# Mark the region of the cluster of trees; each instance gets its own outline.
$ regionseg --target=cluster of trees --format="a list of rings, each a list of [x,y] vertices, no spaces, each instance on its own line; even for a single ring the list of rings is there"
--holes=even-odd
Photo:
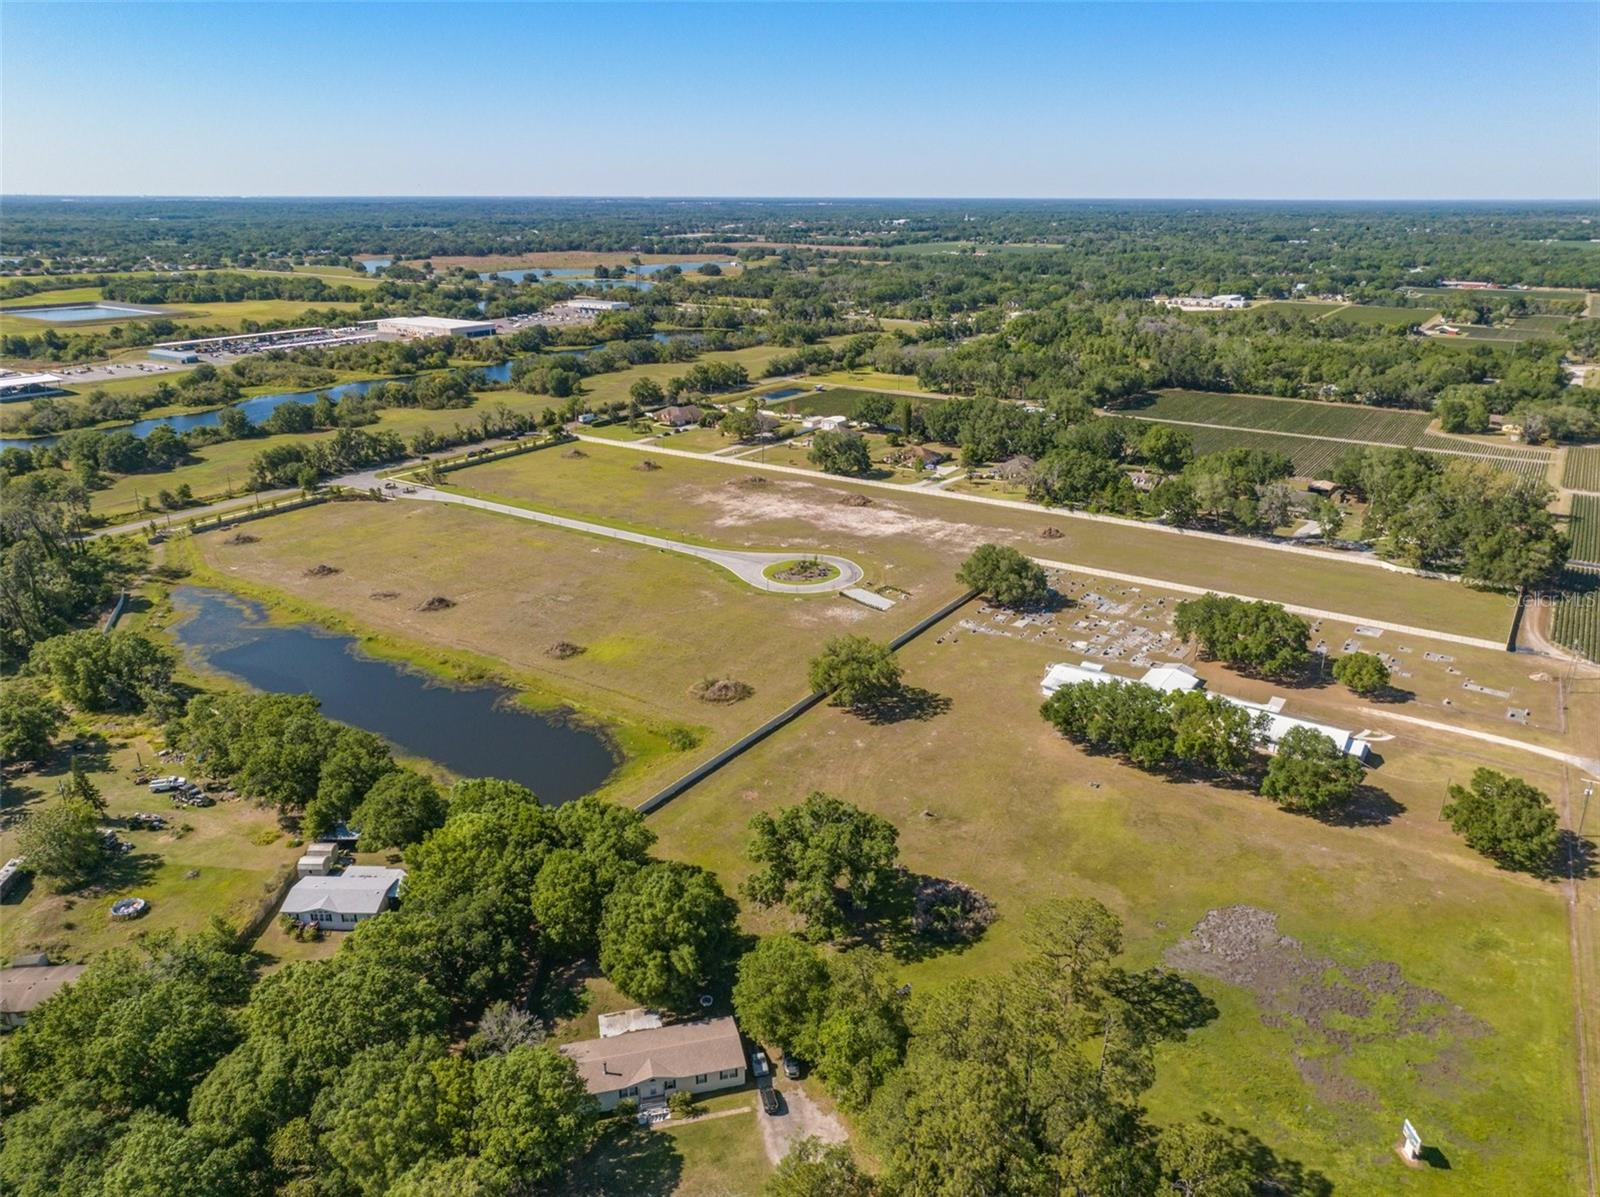
[[[851,477],[861,477],[870,473],[873,468],[868,444],[860,434],[846,430],[821,429],[813,434],[807,460],[827,473]]]
[[[140,634],[124,630],[101,631],[86,629],[56,635],[32,646],[26,670],[34,677],[49,682],[63,699],[79,710],[93,712],[154,710],[159,714],[169,711],[172,700],[172,679],[176,662],[172,651]]]
[[[697,363],[684,375],[671,378],[666,385],[666,396],[673,401],[691,397],[709,395],[743,389],[749,385],[749,376],[744,366],[734,362],[711,361]]]
[[[760,906],[784,905],[804,922],[806,938],[816,941],[836,939],[844,934],[852,917],[865,913],[898,877],[898,831],[891,822],[822,792],[812,792],[802,803],[779,810],[776,816],[762,812],[751,821],[749,855],[756,868],[743,885],[743,892]]]
[[[205,762],[209,771],[231,778],[237,789],[272,804],[286,814],[300,814],[303,834],[315,838],[346,822],[360,828],[363,842],[375,848],[400,848],[417,841],[445,821],[443,796],[427,777],[397,766],[385,741],[372,733],[335,723],[321,714],[319,701],[310,695],[233,692],[194,695],[181,718],[169,727],[169,739]]]
[[[403,459],[408,453],[406,442],[394,432],[380,429],[374,432],[356,428],[339,428],[332,437],[309,442],[273,445],[257,454],[250,464],[248,485],[255,490],[291,486],[310,489],[323,477]]]
[[[1053,596],[1045,572],[1041,566],[1014,548],[989,543],[980,546],[966,560],[957,573],[958,580],[1000,605],[1014,608],[1038,605],[1046,602]]]
[[[1200,771],[1240,780],[1259,772],[1259,792],[1286,809],[1315,814],[1333,813],[1354,799],[1364,778],[1360,762],[1340,750],[1328,737],[1310,727],[1293,728],[1282,737],[1263,768],[1259,749],[1264,745],[1266,716],[1200,691],[1164,692],[1137,682],[1087,681],[1061,686],[1041,706],[1041,716],[1067,738],[1097,750],[1113,752],[1142,769]]]
[[[1175,608],[1175,629],[1183,639],[1195,638],[1205,656],[1239,669],[1269,677],[1293,677],[1304,670],[1311,657],[1307,646],[1310,632],[1307,622],[1274,603],[1240,599],[1209,593],[1198,599],[1180,601]]]
[[[1554,871],[1561,842],[1559,819],[1547,795],[1520,779],[1511,777],[1486,768],[1477,768],[1467,786],[1452,784],[1448,787],[1449,800],[1440,813],[1470,847],[1507,868],[1546,876]]]
[[[820,654],[809,663],[808,680],[813,691],[830,692],[836,705],[863,710],[893,697],[902,690],[902,668],[889,648],[862,636],[846,635],[829,639]]]
[[[845,1150],[809,1145],[782,1165],[767,1191],[777,1196],[894,1193],[914,1197],[969,1197],[973,1194],[1116,1192],[1141,1197],[1173,1192],[1244,1197],[1253,1191],[1326,1194],[1326,1181],[1278,1159],[1250,1136],[1209,1119],[1157,1128],[1147,1121],[1141,1100],[1155,1080],[1155,1049],[1216,1016],[1212,1005],[1182,977],[1156,967],[1135,973],[1118,964],[1123,936],[1118,918],[1093,899],[1053,900],[1034,913],[1023,936],[1029,954],[1005,976],[958,982],[913,998],[894,988],[883,958],[865,948],[828,954],[788,934],[765,937],[741,960],[733,999],[739,1022],[753,1036],[806,1059],[844,1107],[859,1112],[884,1167],[877,1181],[862,1174]]]
[[[476,780],[458,783],[443,801],[446,819],[405,850],[408,873],[400,908],[356,928],[330,960],[294,963],[253,985],[244,946],[222,925],[186,941],[147,936],[140,952],[117,950],[95,958],[79,982],[40,1009],[13,1038],[7,1056],[8,1128],[0,1155],[0,1185],[19,1194],[79,1193],[123,1197],[232,1197],[253,1192],[508,1196],[553,1179],[587,1149],[597,1130],[595,1110],[570,1061],[543,1043],[538,1021],[508,1002],[556,963],[596,953],[609,977],[636,1001],[686,1010],[728,968],[738,945],[731,902],[702,869],[651,859],[652,834],[634,811],[590,798],[553,810],[512,782]],[[205,733],[206,752],[217,752],[223,724],[254,741],[238,775],[280,790],[291,770],[264,763],[266,740],[324,739],[315,710],[291,699],[287,708],[257,706],[258,728],[224,719]],[[364,805],[407,778],[375,751],[337,733],[320,769],[301,763],[323,782],[376,775]]]
[[[1565,564],[1569,544],[1547,507],[1554,495],[1547,486],[1471,461],[1446,462],[1438,456],[1408,449],[1363,448],[1346,456],[1334,471],[1334,480],[1368,501],[1363,530],[1384,555],[1416,567],[1460,574],[1468,583],[1497,588],[1536,586],[1556,579]]]
[[[9,478],[0,481],[0,652],[13,661],[32,645],[62,631],[108,599],[127,570],[129,547],[82,539],[89,511],[89,499],[83,487],[62,472]]]

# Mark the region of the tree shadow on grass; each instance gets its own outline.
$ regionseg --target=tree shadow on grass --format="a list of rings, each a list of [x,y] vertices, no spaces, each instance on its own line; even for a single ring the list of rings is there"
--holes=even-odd
[[[585,982],[600,975],[592,961],[580,960],[558,966],[547,968],[539,979],[529,999],[529,1009],[545,1021],[546,1026],[578,1017],[588,1008],[589,996]]]
[[[607,1129],[589,1153],[572,1164],[564,1181],[555,1191],[558,1197],[606,1197],[620,1193],[663,1194],[675,1191],[683,1171],[683,1158],[673,1136],[636,1125],[624,1125]]]
[[[1405,811],[1406,807],[1386,792],[1374,786],[1363,785],[1358,787],[1350,802],[1346,806],[1318,817],[1320,821],[1332,826],[1347,827],[1369,827],[1386,825]]]
[[[941,955],[960,953],[978,941],[997,916],[993,906],[983,894],[961,883],[901,869],[894,883],[875,899],[872,905],[855,927],[856,941],[889,954],[902,963],[913,963]]]
[[[1564,877],[1569,876],[1579,879],[1589,879],[1596,875],[1596,849],[1594,843],[1570,829],[1563,829],[1560,833],[1556,858],[1558,863],[1555,870],[1556,875]]]
[[[109,858],[95,879],[78,892],[83,896],[93,897],[124,893],[150,881],[161,866],[162,859],[158,854],[151,852],[132,851]]]
[[[1214,1002],[1182,974],[1163,968],[1152,968],[1139,972],[1114,971],[1108,979],[1108,989],[1125,1003],[1130,1023],[1143,1034],[1151,1038],[1177,1042],[1185,1039],[1189,1031],[1204,1027],[1219,1017],[1220,1011]]]
[[[948,712],[952,706],[951,698],[917,687],[902,687],[893,694],[856,708],[856,713],[868,723],[879,726],[911,721],[926,722]]]
[[[1376,704],[1387,705],[1399,705],[1415,701],[1416,695],[1414,691],[1401,687],[1390,685],[1365,696],[1370,701]]]

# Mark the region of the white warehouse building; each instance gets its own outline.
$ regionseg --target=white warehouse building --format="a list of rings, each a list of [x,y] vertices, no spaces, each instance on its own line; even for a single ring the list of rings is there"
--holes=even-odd
[[[418,339],[444,337],[479,337],[493,335],[497,328],[492,321],[463,320],[432,316],[386,318],[378,320],[375,325],[378,333],[398,336],[404,339]]]
[[[1041,682],[1041,693],[1047,698],[1062,686],[1086,682],[1098,684],[1118,684],[1132,680],[1164,692],[1196,690],[1205,684],[1190,667],[1179,664],[1164,664],[1153,667],[1138,679],[1129,679],[1107,672],[1101,664],[1086,661],[1076,665],[1060,663],[1050,666]],[[1264,704],[1219,694],[1218,698],[1235,706],[1264,715],[1267,719],[1262,733],[1267,743],[1274,748],[1288,731],[1295,727],[1308,727],[1327,737],[1342,752],[1363,761],[1368,760],[1370,745],[1348,730],[1281,714],[1283,698],[1275,698]]]
[[[556,306],[572,311],[587,314],[600,314],[616,311],[628,310],[630,305],[627,301],[594,297],[581,296],[557,302]]]

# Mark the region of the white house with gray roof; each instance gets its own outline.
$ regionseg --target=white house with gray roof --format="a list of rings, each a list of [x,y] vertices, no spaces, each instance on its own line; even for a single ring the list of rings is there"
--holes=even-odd
[[[584,1083],[604,1111],[613,1110],[621,1099],[634,1099],[642,1105],[658,1104],[677,1091],[699,1093],[738,1087],[744,1083],[746,1063],[741,1035],[733,1018],[721,1017],[644,1029],[563,1045],[559,1050],[573,1060]]]
[[[347,930],[389,908],[396,898],[399,885],[406,875],[404,869],[353,865],[336,874],[302,877],[290,891],[280,912],[304,923],[317,923],[326,930]]]

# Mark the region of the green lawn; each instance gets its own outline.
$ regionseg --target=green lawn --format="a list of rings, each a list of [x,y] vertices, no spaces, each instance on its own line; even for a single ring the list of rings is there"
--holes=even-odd
[[[867,390],[886,391],[918,391],[923,389],[915,375],[890,374],[868,368],[856,370],[839,370],[817,375],[807,375],[804,381],[808,383],[824,383],[834,386],[854,387]]]
[[[215,914],[242,926],[276,895],[278,884],[299,854],[278,826],[275,813],[235,800],[200,809],[174,809],[164,797],[151,794],[132,780],[141,756],[147,767],[156,766],[152,738],[135,725],[112,720],[83,721],[77,739],[90,747],[80,758],[108,804],[105,823],[136,848],[117,860],[101,881],[73,894],[55,894],[39,879],[8,897],[0,912],[0,956],[7,959],[21,952],[47,951],[53,960],[80,962],[109,947],[130,944],[141,934],[168,929],[187,934],[202,929]],[[62,753],[49,767],[8,780],[6,804],[0,819],[0,859],[14,855],[18,824],[30,812],[56,801],[55,784],[65,774],[70,754]],[[127,895],[148,899],[150,912],[134,922],[113,922],[108,915],[111,902]],[[137,811],[158,812],[169,819],[166,831],[129,830],[121,826],[122,818]],[[182,765],[160,765],[161,772],[189,772]]]
[[[1562,778],[1533,757],[1485,751],[1430,732],[1387,741],[1371,780],[1394,806],[1373,825],[1336,827],[1276,811],[1248,793],[1165,781],[1072,748],[1038,719],[1038,679],[1058,648],[959,632],[948,622],[901,653],[909,683],[949,699],[949,710],[930,719],[874,724],[830,707],[818,708],[651,817],[663,853],[714,869],[731,892],[750,870],[743,853],[749,819],[821,786],[890,819],[900,829],[903,860],[912,870],[971,883],[997,904],[1000,920],[971,949],[903,964],[915,993],[964,976],[994,975],[1018,955],[1027,911],[1050,897],[1086,894],[1107,903],[1125,921],[1130,964],[1159,962],[1207,913],[1242,905],[1266,911],[1301,948],[1271,947],[1267,962],[1311,960],[1311,971],[1282,986],[1194,974],[1219,1016],[1183,1043],[1161,1049],[1150,1113],[1161,1122],[1208,1112],[1257,1133],[1278,1153],[1327,1174],[1340,1194],[1579,1194],[1582,1190],[1566,911],[1559,887],[1498,872],[1462,847],[1438,818],[1445,785],[1480,763],[1499,765],[1554,790]],[[1401,1117],[1410,1117],[1451,1163],[1449,1172],[1408,1172],[1391,1151]],[[786,926],[783,912],[745,912],[753,931]]]
[[[743,1090],[733,1093],[716,1095],[700,1101],[705,1114],[694,1120],[673,1119],[652,1129],[635,1126],[610,1129],[589,1155],[575,1164],[567,1181],[555,1190],[559,1197],[612,1197],[616,1194],[631,1193],[678,1197],[752,1197],[773,1169],[764,1153],[758,1120],[762,1116],[754,1092]]]

